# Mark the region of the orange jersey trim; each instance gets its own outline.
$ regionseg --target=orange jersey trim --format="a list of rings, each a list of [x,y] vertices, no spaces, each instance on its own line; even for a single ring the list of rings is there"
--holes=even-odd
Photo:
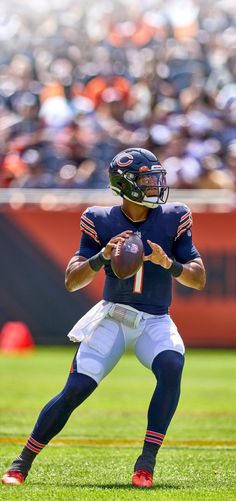
[[[190,209],[188,212],[183,215],[180,219],[180,221],[182,221],[188,217],[188,216],[192,216],[191,211]]]
[[[84,221],[90,224],[94,227],[95,227],[95,225],[93,221],[92,221],[83,214],[81,215],[81,219],[82,219],[86,220]]]
[[[100,241],[92,234],[81,226],[80,228],[82,232],[86,233],[87,234],[91,237],[94,239],[92,240],[94,240],[101,245]]]
[[[97,237],[97,232],[91,228],[86,224],[85,225],[84,221],[81,221],[81,226],[82,226],[93,234],[94,234],[95,237]]]
[[[178,226],[177,231],[177,233],[185,226],[190,222],[192,223],[192,217],[189,217],[188,219]]]
[[[175,238],[176,241],[178,237],[179,239],[179,236],[192,226],[192,221],[189,221],[187,225],[180,231],[178,232]]]

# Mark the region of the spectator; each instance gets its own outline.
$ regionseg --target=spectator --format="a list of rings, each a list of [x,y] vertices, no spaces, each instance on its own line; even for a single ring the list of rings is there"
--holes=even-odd
[[[74,186],[103,188],[107,186],[107,161],[118,151],[132,144],[153,149],[157,146],[168,172],[170,183],[172,187],[231,187],[236,175],[231,145],[236,141],[235,112],[236,92],[235,35],[236,15],[233,3],[193,1],[159,0],[157,9],[155,2],[130,4],[124,0],[117,0],[110,6],[103,0],[99,4],[94,0],[79,7],[71,0],[66,0],[60,5],[49,5],[46,1],[32,7],[24,0],[1,5],[0,36],[2,48],[0,59],[0,113],[1,117],[0,140],[2,145],[0,161],[0,186]],[[40,155],[40,165],[34,166],[24,161],[28,151]],[[89,175],[84,175],[86,166]]]

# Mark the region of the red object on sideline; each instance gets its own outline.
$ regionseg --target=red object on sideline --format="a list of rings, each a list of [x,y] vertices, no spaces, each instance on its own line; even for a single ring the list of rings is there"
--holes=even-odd
[[[33,349],[35,345],[34,340],[30,331],[28,327],[25,323],[18,321],[10,322],[5,323],[0,334],[0,347],[1,351],[8,352],[8,353],[12,352],[16,352],[29,351]]]

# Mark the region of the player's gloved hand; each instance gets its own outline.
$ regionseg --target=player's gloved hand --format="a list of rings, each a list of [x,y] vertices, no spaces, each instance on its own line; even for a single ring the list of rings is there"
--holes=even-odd
[[[134,232],[131,230],[127,230],[113,237],[112,238],[107,244],[104,248],[103,253],[103,257],[104,255],[105,259],[111,259],[111,253],[113,248],[115,248],[118,242],[124,242],[125,240],[126,239],[130,237],[130,235]]]
[[[166,269],[170,268],[172,264],[172,261],[167,255],[162,248],[162,247],[155,243],[149,240],[147,240],[148,243],[152,250],[152,253],[146,256],[144,256],[143,260],[146,261],[150,261],[155,264],[157,264],[161,266]]]

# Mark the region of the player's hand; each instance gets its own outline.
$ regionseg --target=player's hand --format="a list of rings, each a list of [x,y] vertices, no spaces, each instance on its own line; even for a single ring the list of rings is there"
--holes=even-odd
[[[103,254],[106,259],[110,259],[111,257],[111,253],[113,248],[115,248],[118,242],[122,242],[122,244],[125,240],[126,239],[130,237],[130,235],[134,232],[131,230],[127,230],[113,237],[112,238],[107,244],[104,249]]]
[[[145,261],[149,261],[153,263],[161,266],[166,269],[169,269],[172,263],[172,261],[167,255],[162,248],[162,247],[155,243],[149,240],[147,240],[148,243],[152,250],[151,254],[144,256],[143,260]]]

